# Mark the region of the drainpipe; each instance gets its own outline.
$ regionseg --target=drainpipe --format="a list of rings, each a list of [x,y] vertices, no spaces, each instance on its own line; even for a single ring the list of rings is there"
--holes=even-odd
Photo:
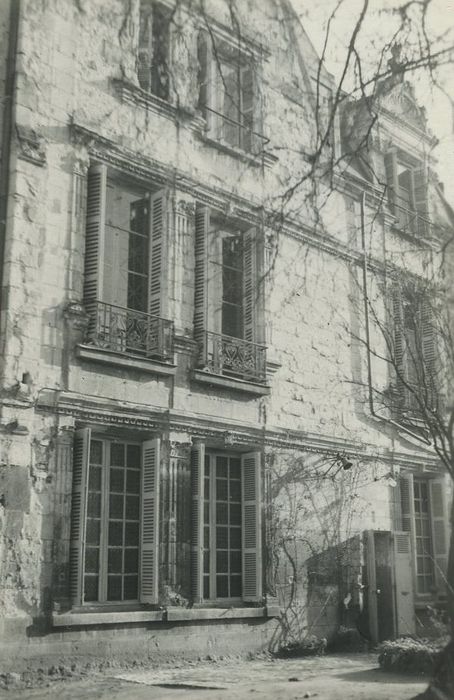
[[[10,0],[9,35],[9,43],[6,67],[3,115],[2,144],[0,167],[0,309],[2,309],[2,302],[5,250],[7,229],[8,203],[11,164],[11,143],[13,135],[15,107],[14,95],[16,86],[16,67],[19,39],[20,11],[20,0]]]
[[[368,394],[369,400],[369,408],[372,416],[395,427],[400,431],[406,433],[414,439],[427,445],[431,445],[430,441],[426,439],[395,421],[389,418],[383,417],[376,413],[374,404],[373,389],[372,362],[370,343],[369,301],[368,290],[368,267],[366,249],[365,220],[365,207],[366,193],[364,189],[361,198],[361,240],[363,259],[363,288],[364,310],[366,341],[367,363]]]

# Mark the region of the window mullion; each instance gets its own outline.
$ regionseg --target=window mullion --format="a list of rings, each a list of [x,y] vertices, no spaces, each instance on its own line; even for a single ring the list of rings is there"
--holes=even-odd
[[[109,517],[110,472],[109,468],[110,462],[110,442],[103,440],[103,464],[101,482],[101,512],[100,535],[99,587],[98,589],[100,602],[107,602],[107,582],[108,560],[108,539]]]

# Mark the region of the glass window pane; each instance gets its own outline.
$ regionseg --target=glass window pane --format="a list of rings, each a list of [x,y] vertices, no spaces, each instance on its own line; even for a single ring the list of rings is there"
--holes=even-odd
[[[230,478],[232,479],[236,479],[240,480],[241,478],[241,463],[240,459],[235,458],[231,458],[230,461]]]
[[[216,505],[216,522],[219,524],[227,524],[228,522],[228,505],[226,504],[220,503]]]
[[[242,597],[242,580],[241,576],[233,575],[230,579],[230,597]]]
[[[210,595],[209,578],[209,576],[204,576],[203,579],[203,595],[204,599],[209,599]]]
[[[89,489],[93,491],[101,491],[102,468],[100,467],[90,465],[89,470]]]
[[[122,559],[122,549],[109,547],[108,554],[108,573],[122,573],[122,565],[123,567]]]
[[[122,493],[124,490],[124,469],[110,469],[110,492],[118,492]]]
[[[216,575],[216,595],[218,598],[227,597],[229,596],[228,585],[228,576],[224,575]]]
[[[99,548],[87,547],[85,551],[85,571],[88,573],[98,573],[99,565]]]
[[[241,508],[240,504],[232,503],[230,505],[230,523],[233,524],[237,525],[241,524]]]
[[[140,472],[136,470],[132,470],[128,469],[127,474],[126,486],[127,492],[132,494],[135,493],[140,494]]]
[[[209,550],[204,550],[203,557],[203,572],[208,574],[210,570],[210,554]]]
[[[132,273],[128,273],[127,308],[139,311],[146,311],[147,307],[148,284],[148,280],[146,277]],[[130,342],[132,342],[133,338],[137,331],[137,326],[132,325],[131,333],[127,333],[130,338]]]
[[[107,594],[108,600],[113,601],[121,600],[122,596],[122,591],[121,589],[122,579],[121,575],[108,575],[108,590]]]
[[[132,468],[141,469],[141,446],[134,444],[127,444],[127,464],[128,468]]]
[[[230,545],[232,549],[240,549],[241,547],[241,530],[238,526],[234,528],[230,528]]]
[[[219,500],[226,501],[228,497],[228,483],[226,479],[216,479],[216,499]]]
[[[103,445],[102,441],[98,440],[91,440],[90,445],[90,464],[102,465],[102,451]]]
[[[86,540],[88,544],[99,544],[100,538],[100,520],[96,519],[89,518],[87,519],[86,534]]]
[[[242,311],[241,306],[234,306],[227,303],[223,303],[222,308],[222,334],[237,338],[242,338],[243,334]]]
[[[209,479],[205,478],[204,481],[204,497],[207,501],[209,499],[210,495],[209,488],[210,484]]]
[[[216,527],[216,547],[219,549],[228,549],[228,527]]]
[[[216,553],[216,573],[227,573],[229,569],[228,568],[228,552],[219,549]]]
[[[96,493],[88,493],[87,516],[90,517],[100,517],[101,513],[101,498],[100,494]]]
[[[98,599],[98,576],[89,575],[84,577],[84,598],[85,602],[96,602]]]
[[[228,474],[228,458],[223,456],[216,457],[216,478],[227,478]]]
[[[148,262],[148,237],[146,236],[130,233],[129,237],[128,258],[128,267],[130,271],[136,272],[145,275],[147,274]]]
[[[138,597],[138,575],[129,575],[124,577],[124,600],[136,600]]]
[[[139,522],[126,522],[125,527],[125,545],[134,545],[138,546],[139,542]]]
[[[121,522],[109,521],[109,532],[108,541],[109,545],[114,546],[123,546],[123,523]]]
[[[209,527],[205,527],[204,530],[204,548],[208,549],[209,547]]]
[[[241,501],[241,482],[237,480],[233,480],[235,481],[230,481],[230,501],[234,501],[239,502]]]
[[[140,500],[138,496],[126,496],[126,519],[139,519],[140,511],[139,512],[140,504]]]
[[[121,495],[111,494],[109,500],[109,515],[110,519],[123,519],[124,497]]]
[[[205,501],[204,504],[204,523],[206,524],[210,523],[209,522],[210,505],[208,501]]]
[[[125,445],[122,443],[111,443],[110,461],[112,466],[124,466],[125,462]]]
[[[132,574],[138,572],[138,548],[128,548],[125,550],[124,559],[125,560],[124,569],[125,573]]]
[[[230,554],[230,569],[231,573],[241,573],[241,552],[237,551],[231,551]]]

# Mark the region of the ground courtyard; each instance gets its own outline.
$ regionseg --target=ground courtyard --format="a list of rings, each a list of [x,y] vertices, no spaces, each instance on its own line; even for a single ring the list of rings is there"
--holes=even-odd
[[[308,658],[277,660],[267,658],[250,660],[228,659],[188,663],[176,666],[168,665],[155,668],[126,670],[109,668],[100,673],[64,680],[46,681],[38,688],[13,688],[14,684],[3,694],[10,700],[92,700],[181,700],[207,700],[284,699],[316,698],[322,700],[408,700],[423,689],[428,682],[423,678],[387,673],[378,668],[376,654],[350,654]]]

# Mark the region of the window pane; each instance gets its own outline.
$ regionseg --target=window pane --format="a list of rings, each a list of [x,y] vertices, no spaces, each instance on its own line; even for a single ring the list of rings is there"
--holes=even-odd
[[[134,444],[127,444],[127,467],[132,468],[141,469],[141,446]]]
[[[134,600],[138,598],[138,576],[136,575],[132,576],[130,575],[124,577],[124,600]]]
[[[125,557],[124,572],[130,574],[138,572],[138,548],[127,548],[125,551]]]
[[[85,551],[85,571],[88,573],[98,573],[99,565],[99,548],[87,547]]]
[[[122,549],[109,547],[108,556],[108,573],[122,573]]]
[[[233,503],[231,504],[230,505],[230,523],[233,524],[240,524],[241,522],[241,508],[240,504],[237,504]]]
[[[228,461],[227,457],[223,457],[221,456],[216,458],[216,477],[219,478],[227,478],[228,474]]]
[[[228,567],[228,552],[222,550],[218,550],[216,554],[216,573],[228,573],[229,568]]]
[[[240,459],[235,458],[231,458],[233,459],[230,459],[230,475],[231,479],[236,479],[240,480],[241,478],[241,463]]]
[[[100,494],[96,493],[89,493],[88,496],[87,513],[88,517],[92,516],[93,517],[100,517],[101,513],[101,498]]]
[[[136,470],[129,470],[128,468],[127,473],[126,488],[128,493],[133,494],[135,493],[140,494],[140,472]]]
[[[111,466],[124,466],[125,460],[125,448],[124,444],[115,443],[111,443],[111,452],[110,456],[111,460]]]
[[[218,576],[217,574],[216,579],[216,594],[218,598],[224,597],[229,597],[228,584],[228,576],[224,575]]]
[[[98,599],[98,576],[91,576],[85,576],[84,581],[84,598],[85,602],[96,602]]]
[[[209,576],[204,576],[203,581],[203,595],[204,599],[208,599],[210,597]]]
[[[233,573],[241,573],[241,552],[237,551],[231,551],[230,554],[230,572]]]
[[[216,522],[220,524],[227,524],[228,522],[228,508],[227,504],[219,503],[216,507]]]
[[[124,492],[124,469],[110,469],[110,492]]]
[[[219,500],[226,501],[228,497],[228,483],[226,479],[217,479],[216,482],[216,499]]]
[[[125,527],[125,545],[138,545],[139,541],[139,523],[137,522],[129,523],[131,522],[126,522]]]
[[[123,519],[123,515],[124,497],[121,495],[111,494],[109,500],[109,517],[112,519]]]
[[[242,581],[241,576],[233,575],[235,576],[231,576],[230,581],[230,596],[233,597],[241,597],[242,595]]]
[[[128,273],[128,279],[127,302],[127,308],[143,312],[147,312],[148,286],[148,281],[147,277],[131,273]],[[132,339],[133,331],[137,332],[138,327],[137,318],[130,319],[128,338]],[[133,320],[134,320],[136,325],[134,325]]]
[[[126,519],[139,519],[139,515],[140,501],[138,496],[126,496]]]
[[[216,527],[216,547],[219,549],[224,549],[228,548],[228,527]]]
[[[101,465],[102,463],[102,449],[103,445],[102,441],[96,440],[92,440],[90,443],[90,464],[94,464]]]
[[[206,549],[203,554],[203,572],[205,573],[209,573],[210,569],[210,552]]]
[[[117,545],[118,546],[123,546],[123,523],[121,522],[110,521],[109,526],[109,538],[108,536],[109,545],[113,546]]]
[[[232,549],[240,549],[241,547],[241,529],[236,527],[234,528],[230,528],[230,545]]]
[[[100,491],[101,489],[102,470],[101,467],[90,465],[89,470],[89,489],[91,490]]]
[[[241,482],[236,480],[230,482],[230,500],[240,502],[241,500]]]
[[[122,577],[119,575],[108,575],[108,592],[107,594],[108,600],[113,601],[121,600],[122,596]]]
[[[100,538],[100,520],[96,519],[89,518],[87,519],[86,534],[86,540],[88,544],[99,544]]]
[[[222,304],[222,333],[236,338],[242,338],[243,334],[242,319],[242,311],[241,307],[225,303]]]

